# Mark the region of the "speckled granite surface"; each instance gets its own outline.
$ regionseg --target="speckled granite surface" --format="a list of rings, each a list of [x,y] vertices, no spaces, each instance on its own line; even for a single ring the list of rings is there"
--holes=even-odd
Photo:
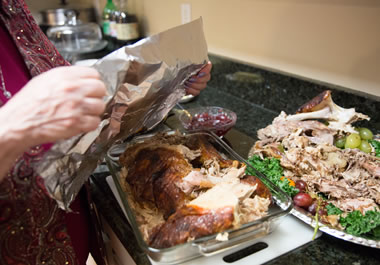
[[[371,118],[370,122],[365,122],[361,125],[374,129],[380,132],[380,99],[370,95],[361,95],[348,92],[341,88],[330,87],[265,70],[213,56],[209,57],[213,63],[212,78],[209,83],[210,89],[205,90],[199,100],[203,106],[203,104],[209,105],[216,104],[233,109],[238,112],[238,116],[240,120],[237,125],[239,130],[242,130],[249,135],[255,137],[256,133],[256,129],[267,125],[280,111],[284,111],[289,114],[293,113],[303,104],[326,89],[331,89],[334,102],[341,107],[348,108],[354,107],[359,112],[369,115]],[[261,126],[251,125],[254,121],[258,122]]]
[[[214,105],[228,108],[236,112],[238,117],[235,128],[226,135],[227,140],[231,142],[234,149],[243,156],[247,155],[249,148],[256,138],[257,130],[268,125],[282,110],[290,114],[294,112],[301,105],[324,90],[330,88],[333,92],[333,100],[339,105],[346,108],[355,107],[358,111],[371,116],[371,121],[360,124],[369,128],[375,132],[380,133],[380,101],[374,96],[355,94],[349,91],[303,80],[212,56],[210,58],[213,63],[212,78],[205,90],[191,102],[182,105],[188,108],[199,105],[206,106]],[[380,264],[380,250],[351,243],[323,234],[320,238],[266,263],[270,265],[291,264],[356,264],[369,265]],[[105,180],[108,173],[94,175],[92,188],[95,201],[99,211],[105,218],[138,265],[151,264],[139,247],[129,226],[122,212],[112,194]],[[169,118],[167,123],[173,126],[173,118]]]

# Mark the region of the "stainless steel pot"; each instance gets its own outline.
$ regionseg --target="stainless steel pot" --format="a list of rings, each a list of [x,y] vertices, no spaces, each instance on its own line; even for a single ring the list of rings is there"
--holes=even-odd
[[[63,8],[59,8],[57,9],[49,9],[41,11],[42,18],[41,25],[46,26],[56,26],[63,25],[67,22],[67,17],[74,13],[77,17],[79,12],[74,9]]]
[[[94,8],[84,8],[77,10],[79,9],[65,8],[59,8],[57,9],[47,9],[40,12],[41,14],[41,25],[47,27],[64,25],[67,21],[67,17],[71,17],[74,12],[75,16],[83,22],[96,22],[97,18],[96,17],[96,13]]]

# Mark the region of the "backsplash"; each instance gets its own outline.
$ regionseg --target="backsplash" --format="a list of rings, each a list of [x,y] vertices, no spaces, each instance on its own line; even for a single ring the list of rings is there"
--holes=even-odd
[[[210,59],[213,63],[212,77],[208,85],[216,89],[220,92],[224,92],[232,96],[247,102],[260,106],[265,110],[272,112],[279,113],[283,110],[288,114],[292,114],[302,105],[323,91],[328,89],[332,91],[332,97],[334,102],[338,105],[345,108],[354,108],[358,111],[371,117],[370,122],[364,121],[356,125],[371,128],[375,132],[380,133],[380,101],[376,96],[365,94],[360,94],[344,89],[305,80],[272,71],[265,70],[254,66],[247,65],[217,56],[209,55]]]

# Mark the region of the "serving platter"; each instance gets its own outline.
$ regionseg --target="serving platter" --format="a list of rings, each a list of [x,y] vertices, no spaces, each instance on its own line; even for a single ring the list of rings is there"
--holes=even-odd
[[[355,111],[355,108],[344,108],[334,103],[330,89],[326,90],[299,107],[294,114],[288,114],[283,111],[267,126],[258,130],[257,135],[259,140],[254,143],[248,155],[250,163],[268,176],[270,180],[291,195],[295,206],[292,210],[293,215],[314,228],[340,239],[369,247],[380,248],[380,241],[377,236],[379,207],[378,198],[378,186],[380,185],[378,177],[379,161],[378,155],[379,151],[378,134],[372,132],[369,125],[366,121],[370,120],[369,116]],[[320,218],[314,216],[315,212],[319,212]],[[328,213],[337,217],[327,218]],[[353,122],[363,122],[354,126]]]
[[[312,217],[306,213],[306,211],[296,206],[294,206],[290,213],[302,221],[311,226],[314,228],[318,225],[318,230],[337,238],[357,244],[358,244],[369,247],[376,248],[380,249],[380,241],[378,240],[373,240],[360,237],[349,234],[341,230],[336,229],[324,223],[320,222],[316,222],[314,217]]]
[[[341,230],[335,228],[327,224],[320,221],[316,222],[315,217],[302,208],[295,205],[294,204],[290,214],[294,216],[315,229],[318,227],[318,230],[332,236],[346,241],[365,246],[380,249],[380,241],[378,240],[369,239],[353,235]],[[255,170],[257,175],[262,175],[262,173]],[[247,161],[245,161],[246,164],[251,164]]]

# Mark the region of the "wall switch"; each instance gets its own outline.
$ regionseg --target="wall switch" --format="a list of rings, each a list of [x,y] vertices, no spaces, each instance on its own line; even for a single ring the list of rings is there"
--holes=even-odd
[[[181,18],[182,24],[183,24],[187,23],[191,21],[191,4],[189,3],[182,3],[181,6]]]

